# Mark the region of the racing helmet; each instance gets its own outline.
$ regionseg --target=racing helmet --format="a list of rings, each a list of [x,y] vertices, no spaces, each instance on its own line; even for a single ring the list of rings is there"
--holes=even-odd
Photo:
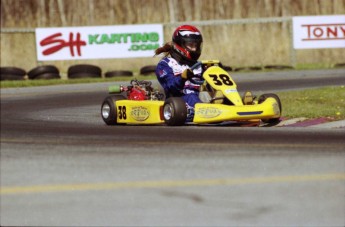
[[[200,56],[201,55],[203,38],[202,37],[201,33],[196,27],[189,25],[183,25],[176,28],[176,29],[173,34],[172,39],[172,56],[178,60],[179,61],[186,61],[190,63],[196,62]]]

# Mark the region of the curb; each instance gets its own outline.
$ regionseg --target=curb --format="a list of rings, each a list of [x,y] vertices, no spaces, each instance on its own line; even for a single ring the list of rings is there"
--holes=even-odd
[[[321,128],[345,128],[345,120],[335,121],[331,121],[331,119],[325,117],[312,119],[302,117],[300,118],[284,119],[276,126],[279,127],[302,127]]]
[[[345,129],[345,120],[339,120],[341,121],[336,121],[324,123],[323,124],[313,125],[309,127],[318,128],[341,128]]]
[[[307,120],[307,118],[302,117],[300,118],[287,119],[285,120],[283,119],[277,126],[277,127],[281,127],[295,124],[299,122],[301,122],[305,120]]]

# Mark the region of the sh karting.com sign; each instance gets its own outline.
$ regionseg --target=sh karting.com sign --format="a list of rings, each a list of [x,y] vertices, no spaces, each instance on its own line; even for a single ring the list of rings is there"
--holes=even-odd
[[[39,61],[62,60],[93,59],[116,58],[154,57],[154,50],[163,45],[163,26],[160,24],[150,24],[146,25],[131,25],[109,26],[81,27],[66,27],[44,28],[36,28],[36,38],[37,58]]]

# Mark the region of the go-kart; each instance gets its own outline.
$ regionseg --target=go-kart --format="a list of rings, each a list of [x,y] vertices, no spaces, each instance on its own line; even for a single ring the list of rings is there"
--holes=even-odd
[[[242,121],[255,120],[272,125],[279,123],[281,115],[282,107],[280,99],[276,94],[263,94],[258,99],[249,92],[247,92],[241,97],[237,90],[237,86],[227,71],[222,68],[220,62],[216,60],[210,60],[206,61],[200,61],[191,67],[192,70],[201,65],[204,70],[201,81],[191,81],[200,84],[200,89],[199,96],[202,102],[195,105],[193,123],[198,124],[205,124],[232,121]],[[165,99],[165,93],[158,90],[153,89],[151,81],[144,81],[132,80],[129,86],[113,85],[109,87],[109,96],[106,97],[101,106],[101,114],[102,118],[107,125],[128,124],[165,124],[171,126],[176,126],[185,125],[187,118],[187,108],[184,100],[180,97],[172,97]]]

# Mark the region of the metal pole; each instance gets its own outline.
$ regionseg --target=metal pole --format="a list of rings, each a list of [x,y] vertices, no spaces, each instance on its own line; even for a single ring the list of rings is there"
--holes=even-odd
[[[294,44],[293,27],[293,22],[292,18],[289,19],[290,27],[289,25],[290,41],[290,64],[295,68],[297,64],[297,60],[296,51],[294,48]]]
[[[170,23],[174,23],[176,22],[175,15],[175,9],[174,5],[175,7],[174,1],[176,0],[169,0],[169,9]]]

